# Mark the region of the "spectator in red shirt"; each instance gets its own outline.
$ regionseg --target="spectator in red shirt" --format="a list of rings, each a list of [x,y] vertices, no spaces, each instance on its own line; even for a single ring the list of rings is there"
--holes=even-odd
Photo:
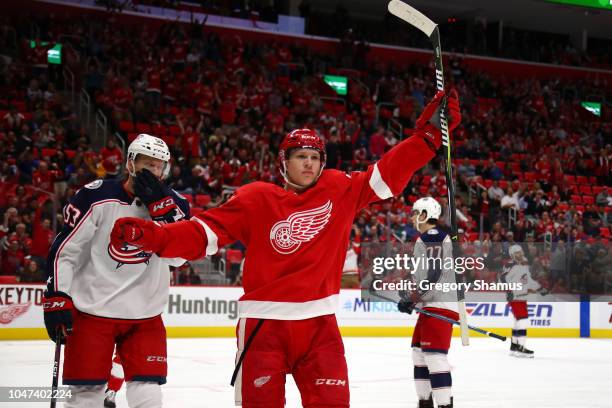
[[[128,81],[126,78],[123,78],[119,87],[116,88],[113,93],[114,99],[114,110],[113,114],[115,118],[115,120],[120,121],[122,120],[131,121],[132,119],[131,113],[129,109],[133,101],[133,94]]]
[[[386,143],[384,128],[379,125],[375,133],[371,135],[370,139],[369,146],[370,153],[372,157],[372,160],[376,160],[381,157],[384,153],[387,146],[387,141]]]
[[[46,264],[46,258],[48,254],[50,246],[54,238],[54,232],[51,225],[51,220],[47,218],[42,218],[42,204],[47,201],[45,200],[41,203],[42,199],[38,201],[34,201],[33,203],[36,208],[35,216],[32,227],[32,241],[30,250],[30,254],[33,260],[35,260],[40,267],[44,269]]]
[[[220,106],[219,109],[219,114],[221,121],[222,125],[231,125],[235,123],[237,115],[236,110],[236,105],[227,96],[225,100]]]
[[[17,236],[14,235],[7,239],[6,248],[3,248],[2,253],[2,260],[1,262],[2,270],[0,274],[5,275],[16,275],[20,267],[24,264],[25,256],[24,252],[21,247]]]
[[[45,161],[40,161],[37,170],[33,172],[32,179],[32,184],[36,187],[49,192],[54,192],[54,184],[59,178],[59,170],[55,169],[49,171],[49,164]]]
[[[200,115],[200,119],[195,130],[191,124],[185,126],[182,115],[177,115],[177,123],[181,130],[182,150],[182,156],[188,160],[198,158],[201,156],[200,139],[201,130],[204,124],[204,119],[203,115]]]
[[[123,162],[123,154],[121,150],[116,146],[116,142],[114,138],[109,138],[105,147],[101,149],[101,156],[107,175],[111,177],[116,177],[119,173],[119,171]]]

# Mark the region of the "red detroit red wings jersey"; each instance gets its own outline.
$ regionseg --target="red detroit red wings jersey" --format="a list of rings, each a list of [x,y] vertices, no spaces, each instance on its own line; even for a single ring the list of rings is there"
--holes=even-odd
[[[247,247],[243,276],[244,293],[239,302],[239,316],[244,317],[296,320],[335,313],[342,269],[352,223],[356,213],[370,202],[388,198],[401,192],[414,172],[430,160],[434,155],[421,138],[415,137],[404,141],[388,152],[375,164],[370,166],[367,171],[348,174],[335,170],[325,170],[315,185],[301,193],[292,192],[270,183],[258,182],[242,186],[229,201],[223,205],[200,214],[188,221],[167,225],[166,245],[159,255],[165,257],[179,256],[188,259],[195,259],[216,253],[218,249],[238,239]]]

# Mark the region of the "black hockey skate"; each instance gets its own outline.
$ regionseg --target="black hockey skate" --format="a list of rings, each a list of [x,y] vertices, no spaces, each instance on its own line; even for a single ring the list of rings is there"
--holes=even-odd
[[[518,343],[511,342],[510,350],[510,354],[511,356],[515,356],[516,352],[517,352],[519,347],[520,347]]]
[[[434,408],[434,405],[433,400],[431,394],[428,400],[419,400],[419,403],[417,408]]]
[[[111,390],[107,389],[105,394],[104,405],[105,408],[116,408],[115,398],[116,396],[116,392]]]
[[[517,345],[518,347],[516,351],[514,352],[514,356],[522,358],[534,358],[534,352],[531,350],[527,349],[523,346]]]

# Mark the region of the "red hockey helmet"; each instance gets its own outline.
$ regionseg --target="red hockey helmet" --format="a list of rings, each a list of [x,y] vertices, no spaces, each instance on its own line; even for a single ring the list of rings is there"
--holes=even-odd
[[[286,173],[286,163],[285,163],[289,156],[289,150],[297,148],[304,148],[317,150],[320,153],[321,167],[317,180],[320,175],[325,165],[326,155],[324,142],[317,134],[314,130],[304,128],[300,129],[295,129],[286,135],[279,148],[279,154],[280,170],[286,182],[293,184],[288,179]]]
[[[287,156],[288,150],[295,148],[308,148],[317,150],[321,155],[321,161],[325,162],[325,144],[315,131],[305,128],[301,129],[295,129],[286,135],[280,146],[280,159],[284,160],[289,157]]]

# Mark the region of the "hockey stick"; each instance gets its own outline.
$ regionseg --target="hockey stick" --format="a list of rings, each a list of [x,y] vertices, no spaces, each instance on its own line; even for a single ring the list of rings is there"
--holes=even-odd
[[[59,380],[59,372],[61,355],[61,351],[63,336],[63,331],[61,327],[57,329],[56,336],[55,352],[53,368],[52,375],[52,386],[51,395],[50,408],[56,408],[56,398]]]
[[[248,339],[239,358],[237,362],[233,373],[231,379],[230,386],[234,386],[236,380],[244,359],[249,348],[256,335],[263,323],[265,319],[259,319],[259,320]]]
[[[445,321],[454,325],[460,326],[460,322],[447,317],[429,311],[418,307],[414,307],[414,310],[419,313],[441,320]],[[466,324],[467,329],[472,330],[479,333],[502,341],[506,341],[507,337],[473,326]],[[380,298],[380,299],[394,303],[398,303],[397,301],[379,294],[371,290],[370,289],[370,294]]]
[[[443,59],[441,50],[439,29],[436,23],[411,6],[399,0],[391,0],[388,5],[389,12],[402,20],[415,27],[427,35],[432,43],[434,51],[436,76],[436,87],[438,91],[444,91]],[[456,217],[455,190],[454,181],[452,172],[451,153],[451,146],[448,127],[447,112],[446,102],[443,102],[441,107],[439,116],[442,139],[443,151],[446,164],[445,175],[448,192],[448,206],[450,214],[451,234],[452,242],[456,243],[458,239],[458,233]],[[467,324],[467,315],[465,307],[465,294],[462,288],[457,291],[461,339],[464,346],[469,345],[469,334]],[[462,284],[464,280],[462,274],[456,274],[457,278]]]

